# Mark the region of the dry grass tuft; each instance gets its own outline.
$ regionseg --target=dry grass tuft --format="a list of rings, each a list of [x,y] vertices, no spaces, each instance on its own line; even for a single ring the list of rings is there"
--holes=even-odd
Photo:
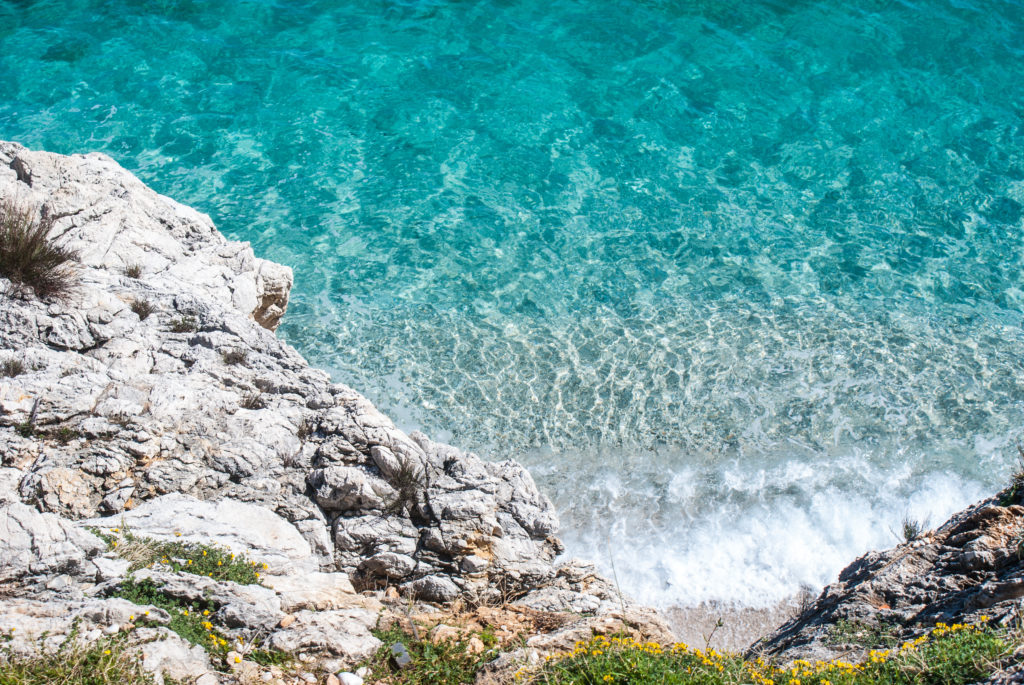
[[[40,298],[62,299],[69,295],[77,281],[72,264],[78,257],[75,251],[52,243],[48,238],[53,221],[47,217],[38,218],[34,210],[8,200],[0,203],[0,274],[12,282],[12,295],[22,297],[30,291]]]

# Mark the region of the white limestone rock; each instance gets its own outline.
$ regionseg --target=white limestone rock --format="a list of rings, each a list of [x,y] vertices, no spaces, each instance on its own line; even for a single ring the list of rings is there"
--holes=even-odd
[[[296,620],[286,628],[276,631],[269,636],[267,643],[270,648],[292,653],[307,651],[333,655],[350,664],[359,662],[374,654],[382,643],[369,632],[377,622],[376,613],[362,609],[343,610],[315,612],[303,611],[296,613]]]
[[[173,493],[147,501],[132,510],[114,517],[83,521],[82,525],[103,528],[126,527],[138,536],[151,537],[155,539],[218,545],[268,566],[267,573],[276,575],[313,572],[314,563],[310,546],[295,527],[279,516],[263,507],[233,500],[204,501],[185,495]]]
[[[152,636],[144,635],[147,639],[139,648],[142,658],[143,669],[161,678],[165,676],[179,682],[194,682],[199,678],[214,672],[207,653],[200,647],[192,645],[168,629],[161,628],[154,631]]]
[[[104,154],[60,156],[0,141],[0,199],[22,202],[54,218],[51,239],[80,251],[77,286],[64,302],[10,297],[0,276],[0,356],[25,360],[26,372],[14,378],[0,378],[0,467],[17,469],[0,477],[0,499],[30,502],[45,511],[107,527],[130,526],[139,535],[223,545],[270,565],[269,574],[306,576],[318,572],[344,572],[360,592],[390,582],[439,602],[460,595],[477,600],[499,592],[527,593],[554,577],[553,559],[561,551],[554,509],[516,462],[488,463],[418,433],[406,434],[355,390],[335,383],[272,333],[287,305],[291,270],[256,258],[248,245],[226,240],[205,216],[154,192]],[[307,594],[281,594],[285,606],[334,606],[332,590],[311,588]],[[118,569],[91,566],[100,582],[116,581]],[[153,312],[141,318],[131,305],[148,301]],[[31,420],[37,432],[24,435],[15,428]],[[139,266],[138,278],[126,275],[129,266]]]
[[[53,514],[39,512],[21,503],[11,502],[0,505],[0,584],[12,582],[25,576],[37,576],[58,573],[84,574],[90,569],[89,559],[103,552],[105,548],[103,541],[88,532],[80,530],[72,523]]]
[[[363,603],[363,598],[357,594],[347,574],[314,572],[296,576],[268,576],[264,582],[279,595],[282,611],[289,613],[305,610],[317,611],[339,609]]]

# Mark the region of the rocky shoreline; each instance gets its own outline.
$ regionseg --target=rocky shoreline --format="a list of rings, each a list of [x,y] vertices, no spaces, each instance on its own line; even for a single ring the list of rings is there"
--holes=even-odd
[[[89,531],[124,527],[145,538],[220,545],[268,564],[265,586],[254,594],[226,582],[207,587],[232,634],[305,655],[308,672],[334,670],[363,660],[380,645],[369,632],[387,601],[476,606],[503,604],[579,618],[557,621],[570,642],[591,623],[621,626],[623,608],[644,637],[666,631],[656,614],[621,602],[612,585],[578,560],[557,562],[556,513],[525,470],[516,462],[489,463],[417,433],[404,434],[357,392],[328,378],[272,333],[285,310],[292,279],[290,269],[256,258],[247,244],[228,242],[206,216],[159,195],[103,154],[61,156],[0,142],[0,199],[34,207],[56,220],[50,238],[79,252],[78,283],[68,300],[52,303],[0,294],[0,356],[24,368],[0,382],[0,629],[16,628],[15,644],[28,648],[37,634],[67,635],[76,619],[90,629],[110,630],[143,611],[103,595],[128,576],[128,565]],[[158,627],[181,659],[167,667],[172,677],[228,677],[212,669],[206,654]],[[539,648],[564,642],[556,633],[538,637]],[[178,573],[174,582],[194,585],[202,578]]]
[[[634,604],[584,561],[560,559],[557,516],[526,470],[513,460],[493,464],[417,433],[405,434],[355,390],[331,381],[273,333],[287,306],[293,276],[288,268],[255,257],[249,245],[225,240],[206,216],[155,193],[103,154],[59,156],[0,141],[0,200],[33,207],[54,221],[51,239],[78,252],[77,286],[66,300],[44,302],[11,294],[0,276],[0,360],[10,372],[0,375],[0,632],[9,648],[27,652],[76,634],[92,637],[131,632],[148,671],[188,682],[324,682],[365,661],[382,645],[371,629],[418,614],[437,631],[461,635],[458,620],[496,629],[493,664],[479,673],[478,682],[504,682],[514,670],[593,635],[627,631],[640,640],[672,641],[673,636],[662,616]],[[1024,592],[1020,547],[1024,516],[1015,491],[966,510],[937,530],[896,549],[864,556],[797,616],[751,649],[782,659],[856,654],[857,647],[835,641],[835,625],[885,626],[904,637],[939,621],[987,616],[1006,625],[1018,617]],[[189,571],[173,554],[138,567],[122,550],[141,539],[153,549],[221,549],[259,564],[259,583],[244,583]],[[211,634],[232,641],[232,650],[209,650],[192,644],[169,627],[173,618],[164,607],[125,600],[125,587],[144,583],[170,602],[207,605]],[[288,669],[255,660],[256,649],[293,656]]]

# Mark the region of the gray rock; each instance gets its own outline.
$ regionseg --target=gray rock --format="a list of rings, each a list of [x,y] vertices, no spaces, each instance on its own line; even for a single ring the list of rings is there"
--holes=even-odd
[[[487,560],[474,554],[466,557],[460,562],[460,566],[463,571],[468,574],[480,573],[486,569],[489,564]]]
[[[267,572],[280,574],[313,571],[312,551],[305,539],[294,526],[273,512],[257,505],[226,499],[215,501],[201,501],[189,496],[173,493],[145,502],[136,508],[115,517],[83,521],[81,525],[102,528],[126,527],[136,535],[158,539],[218,545],[268,566]]]
[[[87,574],[91,565],[88,560],[104,551],[106,546],[99,538],[87,532],[80,530],[72,523],[52,514],[39,512],[25,505],[15,502],[0,505],[0,583],[10,583],[22,577],[64,573],[79,575]]]
[[[331,466],[312,471],[308,478],[314,497],[319,505],[327,510],[346,511],[357,509],[380,509],[384,503],[381,493],[394,492],[387,484],[381,481],[375,486],[371,478],[364,469],[345,466]]]
[[[296,620],[286,628],[276,631],[269,636],[267,643],[270,648],[292,653],[307,650],[335,655],[347,663],[354,664],[374,654],[382,643],[369,632],[376,623],[376,613],[360,609],[350,609],[337,611],[311,612],[304,611],[296,614]]]
[[[884,551],[867,553],[841,572],[837,582],[825,588],[819,597],[797,616],[752,646],[751,653],[773,655],[785,661],[801,658],[832,659],[842,655],[849,660],[849,645],[837,645],[833,638],[834,626],[840,620],[871,626],[885,625],[898,643],[913,638],[938,622],[977,623],[984,614],[996,624],[1016,618],[1024,591],[1024,568],[1017,553],[1024,516],[1024,506],[999,504],[1009,493],[1005,493],[960,511],[939,528],[914,541]]]
[[[144,642],[140,648],[143,668],[150,673],[168,677],[180,682],[192,682],[214,673],[206,652],[200,647],[191,645],[176,634],[166,629],[160,629],[151,641]],[[215,676],[213,682],[217,682]]]
[[[453,600],[460,595],[460,588],[447,577],[435,575],[421,578],[411,583],[410,587],[415,597],[428,602],[445,603]]]
[[[375,555],[363,561],[359,568],[364,573],[371,576],[393,579],[400,579],[409,576],[416,569],[417,563],[414,559],[406,555],[389,552],[384,552]]]
[[[363,685],[364,679],[354,673],[348,672],[338,672],[337,677],[341,685]]]
[[[96,581],[100,583],[124,578],[128,573],[131,564],[127,560],[111,556],[103,556],[92,559],[92,563],[96,568]]]

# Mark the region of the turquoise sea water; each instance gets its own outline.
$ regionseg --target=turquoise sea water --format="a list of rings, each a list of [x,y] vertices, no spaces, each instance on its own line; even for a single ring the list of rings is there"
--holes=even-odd
[[[313,361],[372,398],[400,422],[492,457],[525,461],[559,508],[570,553],[595,558],[641,600],[664,605],[726,599],[757,606],[826,582],[857,553],[893,543],[902,516],[940,519],[1006,480],[1024,424],[1024,5],[1015,1],[781,1],[531,0],[175,1],[0,0],[0,137],[59,152],[105,151],[161,192],[209,213],[225,233],[296,269],[296,291],[281,333]]]

